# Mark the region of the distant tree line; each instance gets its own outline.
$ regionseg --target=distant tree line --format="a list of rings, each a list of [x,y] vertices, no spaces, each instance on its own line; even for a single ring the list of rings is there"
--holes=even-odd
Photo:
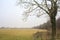
[[[51,24],[50,20],[45,23],[41,25],[33,27],[33,28],[38,29],[51,29]],[[59,17],[56,21],[56,25],[59,30],[60,28],[60,19]]]

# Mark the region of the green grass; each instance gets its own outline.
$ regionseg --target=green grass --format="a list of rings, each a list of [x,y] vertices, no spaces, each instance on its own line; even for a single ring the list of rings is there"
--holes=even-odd
[[[33,36],[32,35],[38,31],[40,30],[34,29],[0,29],[0,40],[33,40]],[[41,29],[40,31],[42,31]]]

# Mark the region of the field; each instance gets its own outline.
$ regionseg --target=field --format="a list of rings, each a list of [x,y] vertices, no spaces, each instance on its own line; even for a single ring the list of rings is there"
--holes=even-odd
[[[42,32],[46,32],[46,30],[39,29],[41,30],[37,29],[0,29],[0,40],[33,40],[33,34],[37,32],[38,31]]]

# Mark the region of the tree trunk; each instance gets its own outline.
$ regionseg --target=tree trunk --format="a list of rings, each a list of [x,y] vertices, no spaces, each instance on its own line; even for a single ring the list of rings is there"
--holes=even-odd
[[[50,16],[52,27],[52,39],[50,40],[56,40],[56,21],[57,9],[57,4],[58,3],[54,2],[54,8],[53,6],[54,10],[51,10],[54,12],[51,12],[51,16]]]
[[[52,27],[52,35],[51,40],[56,40],[55,36],[56,38],[56,18],[55,17],[51,17],[51,21]]]

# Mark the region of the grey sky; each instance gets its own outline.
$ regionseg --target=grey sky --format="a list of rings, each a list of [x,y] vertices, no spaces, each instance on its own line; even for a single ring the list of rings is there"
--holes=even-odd
[[[0,0],[0,27],[10,27],[14,28],[12,27],[21,28],[31,28],[33,26],[39,25],[44,23],[42,22],[46,22],[47,18],[43,17],[45,16],[38,18],[34,17],[36,16],[28,17],[30,18],[26,21],[28,22],[24,22],[22,19],[23,16],[21,15],[23,12],[24,11],[22,7],[21,9],[20,7],[16,5],[16,1],[18,0]]]

